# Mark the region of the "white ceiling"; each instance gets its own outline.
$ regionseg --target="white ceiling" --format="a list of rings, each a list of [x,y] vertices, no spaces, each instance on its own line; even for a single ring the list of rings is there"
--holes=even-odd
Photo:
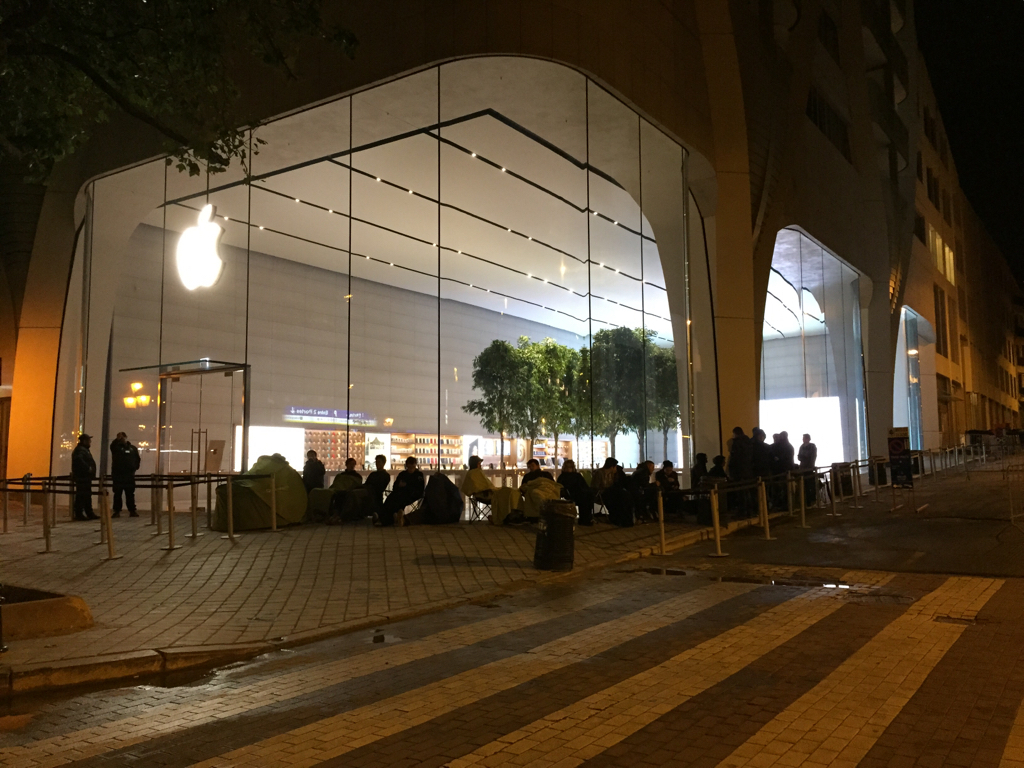
[[[671,338],[670,315],[656,242],[637,233],[651,231],[629,189],[640,183],[630,147],[616,154],[613,146],[591,151],[626,178],[619,187],[598,173],[590,173],[589,215],[587,173],[558,150],[567,145],[576,150],[578,127],[554,120],[557,149],[494,117],[483,115],[442,128],[441,135],[419,133],[357,152],[282,171],[254,182],[251,193],[244,184],[210,193],[227,244],[259,252],[337,272],[348,272],[351,228],[352,275],[437,296],[439,260],[442,296],[586,335],[590,317],[595,331],[612,326],[640,327],[646,311],[646,325],[664,338]],[[347,112],[335,103],[281,120],[260,132],[272,140],[256,159],[256,169],[273,161],[287,167],[314,160],[283,124],[293,120],[295,130],[316,132],[309,142],[310,152],[322,156],[347,149]],[[206,195],[198,195],[167,207],[167,229],[178,232],[191,224]],[[372,120],[354,121],[353,134],[366,138],[410,131],[408,116],[402,120],[384,119],[373,129]],[[388,116],[391,106],[386,102],[362,105]],[[157,209],[145,222],[160,227],[165,211]],[[336,145],[322,138],[332,124],[338,127]],[[424,84],[405,83],[400,90],[411,94]],[[612,131],[600,135],[605,144],[618,135]],[[250,209],[252,233],[245,231]],[[615,119],[629,132],[620,114]]]

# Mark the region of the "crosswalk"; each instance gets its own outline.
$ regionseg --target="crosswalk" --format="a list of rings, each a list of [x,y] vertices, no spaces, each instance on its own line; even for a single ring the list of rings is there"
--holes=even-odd
[[[866,572],[846,575],[869,587],[842,590],[833,585],[780,585],[627,575],[512,603],[490,616],[483,611],[413,620],[401,641],[379,645],[312,648],[287,659],[274,658],[188,688],[87,694],[75,704],[90,715],[79,725],[62,720],[57,707],[43,708],[24,730],[0,731],[0,765],[11,767],[149,765],[172,766],[369,766],[395,764],[461,768],[522,765],[543,768],[654,765],[743,767],[879,765],[880,744],[893,740],[897,718],[912,710],[930,716],[944,705],[924,687],[942,661],[986,647],[986,633],[1024,632],[1024,615],[994,597],[1020,587],[999,579],[963,577],[910,577]],[[1011,709],[1005,725],[986,729],[971,764],[1024,768],[1024,715],[1019,688],[1008,686],[983,700],[961,702],[975,722],[993,711]],[[1001,659],[962,659],[964,663],[1005,664],[1007,677],[1024,676],[1024,649],[1004,642]],[[871,601],[883,584],[887,594],[904,593],[907,599]],[[900,757],[911,765],[915,747],[906,747]]]

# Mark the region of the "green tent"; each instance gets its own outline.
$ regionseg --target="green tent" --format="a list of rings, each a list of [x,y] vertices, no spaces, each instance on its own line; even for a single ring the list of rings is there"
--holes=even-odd
[[[300,474],[290,466],[283,456],[275,454],[271,456],[261,456],[253,465],[250,470],[234,479],[232,484],[233,524],[234,531],[262,529],[269,529],[271,525],[271,477],[250,477],[250,475],[273,475],[276,492],[277,523],[279,527],[301,522],[305,517],[307,505],[307,496]],[[215,509],[212,524],[214,530],[227,531],[227,485],[217,486]]]

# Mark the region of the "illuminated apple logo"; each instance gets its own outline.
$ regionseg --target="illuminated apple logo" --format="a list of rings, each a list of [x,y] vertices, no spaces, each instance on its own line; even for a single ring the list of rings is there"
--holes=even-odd
[[[214,206],[207,204],[199,212],[197,225],[186,229],[179,239],[176,251],[176,259],[179,275],[183,285],[190,291],[200,287],[210,287],[216,284],[222,272],[223,262],[218,255],[217,248],[223,229],[211,220],[215,212]]]

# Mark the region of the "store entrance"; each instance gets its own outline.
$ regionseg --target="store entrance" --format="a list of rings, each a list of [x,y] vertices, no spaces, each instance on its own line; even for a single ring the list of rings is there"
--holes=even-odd
[[[202,474],[245,470],[248,466],[247,438],[249,425],[249,365],[224,361],[200,360],[159,366],[157,439],[156,444],[156,473],[161,474]]]

